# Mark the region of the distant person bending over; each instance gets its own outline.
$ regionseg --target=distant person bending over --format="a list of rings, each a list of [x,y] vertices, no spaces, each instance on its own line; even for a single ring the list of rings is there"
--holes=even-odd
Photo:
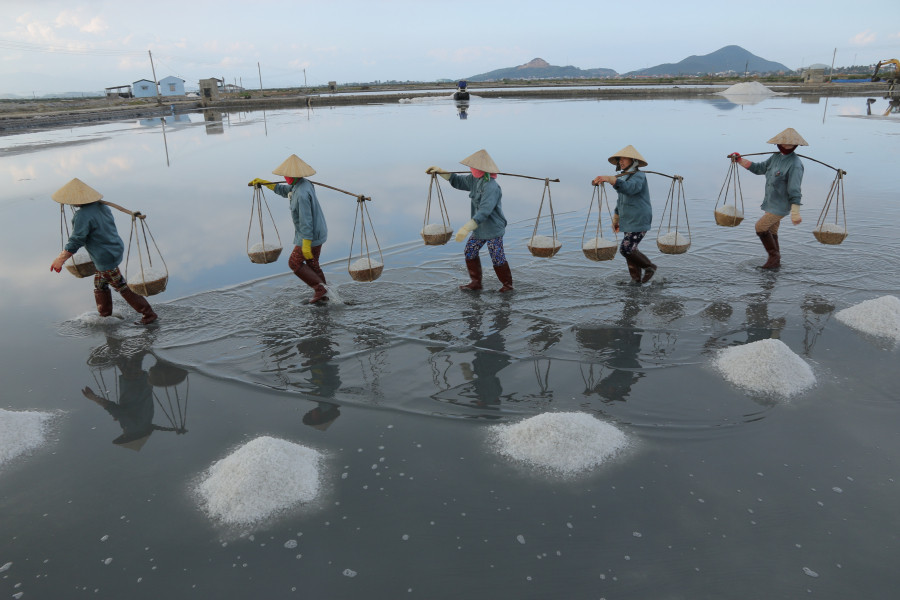
[[[130,306],[143,316],[138,324],[147,325],[156,321],[158,317],[147,300],[130,289],[120,271],[119,266],[124,256],[124,244],[118,234],[113,215],[109,207],[100,202],[102,195],[76,177],[50,196],[57,202],[77,207],[72,222],[73,230],[63,250],[51,264],[51,271],[60,272],[65,262],[75,254],[81,247],[85,248],[97,270],[94,279],[94,295],[98,313],[105,317],[112,315],[111,285]]]
[[[286,183],[273,183],[258,178],[251,181],[248,185],[257,187],[261,185],[290,200],[290,209],[295,231],[294,242],[295,246],[287,264],[297,277],[313,289],[314,294],[308,303],[316,303],[326,298],[325,277],[319,263],[322,246],[327,238],[327,226],[323,212],[317,198],[313,184],[305,178],[314,175],[317,171],[293,154],[274,170],[273,174],[284,176]]]
[[[624,231],[620,248],[620,252],[626,260],[631,278],[634,283],[647,283],[654,275],[657,268],[637,247],[652,226],[652,209],[646,175],[639,171],[639,167],[646,167],[648,163],[633,146],[629,145],[608,159],[621,174],[613,176],[599,175],[592,180],[593,185],[611,184],[618,196],[613,219],[613,228],[615,232]]]
[[[755,230],[768,254],[768,260],[759,268],[768,269],[780,268],[780,248],[778,236],[779,225],[782,219],[790,213],[792,225],[799,225],[802,221],[799,211],[801,203],[801,187],[804,169],[802,162],[794,152],[797,147],[809,145],[794,128],[788,128],[766,142],[777,145],[778,151],[763,162],[753,163],[737,153],[730,155],[733,160],[756,175],[766,174],[765,196],[761,207],[765,213],[756,223]]]

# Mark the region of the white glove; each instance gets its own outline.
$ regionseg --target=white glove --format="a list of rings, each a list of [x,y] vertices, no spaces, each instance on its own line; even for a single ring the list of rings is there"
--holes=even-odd
[[[455,239],[456,242],[461,242],[465,239],[468,234],[476,229],[478,225],[474,220],[471,219],[461,227],[456,234]]]
[[[437,173],[446,180],[450,181],[450,174],[441,168],[436,166],[430,166],[426,171],[427,174]]]

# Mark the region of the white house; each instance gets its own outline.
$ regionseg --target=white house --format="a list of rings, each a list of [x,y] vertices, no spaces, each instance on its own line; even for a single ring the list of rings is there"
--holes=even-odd
[[[159,80],[159,88],[161,96],[185,96],[184,80],[173,76],[169,76]]]
[[[132,86],[134,98],[143,98],[156,97],[157,93],[156,84],[152,81],[144,79],[133,82]]]

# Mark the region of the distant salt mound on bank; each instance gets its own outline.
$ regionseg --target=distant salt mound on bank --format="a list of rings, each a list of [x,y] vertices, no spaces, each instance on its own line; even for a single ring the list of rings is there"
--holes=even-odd
[[[33,411],[11,411],[0,409],[0,468],[7,462],[44,444],[46,439],[46,431],[51,417],[50,413],[45,413]]]
[[[254,523],[297,504],[312,501],[318,495],[320,454],[312,449],[280,439],[262,436],[243,445],[226,458],[212,464],[203,477],[196,490],[200,497],[204,510],[213,518],[231,525],[244,525]]]
[[[868,300],[838,312],[835,315],[838,320],[853,328],[870,335],[888,338],[900,344],[900,301],[897,297],[888,295],[878,298]]]
[[[727,348],[720,351],[713,362],[713,366],[721,372],[727,380],[736,385],[754,392],[790,397],[815,385],[816,379],[809,365],[781,341],[776,339],[766,339],[744,345]]]
[[[756,97],[763,98],[771,96],[780,95],[779,93],[772,90],[759,82],[754,81],[752,82],[744,82],[732,85],[724,91],[716,92],[720,95],[732,97]]]
[[[627,446],[628,442],[626,435],[614,426],[601,421],[586,413],[545,413],[511,425],[498,425],[491,428],[494,445],[499,453],[515,460],[562,474],[569,475],[594,467],[615,456]]]

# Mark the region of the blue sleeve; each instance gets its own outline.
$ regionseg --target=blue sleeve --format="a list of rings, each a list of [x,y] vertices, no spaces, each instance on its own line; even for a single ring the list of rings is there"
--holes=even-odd
[[[73,230],[64,249],[73,254],[85,245],[87,239],[93,228],[93,224],[89,218],[79,210],[75,214],[73,221]]]
[[[450,176],[451,177],[449,181],[452,187],[462,190],[469,191],[471,190],[471,185],[474,178],[470,175],[460,175],[455,173]]]
[[[297,223],[297,230],[301,235],[304,240],[315,240],[313,232],[313,217],[311,195],[314,191],[307,192],[298,190],[300,196],[297,200],[297,209],[299,217],[299,223]]]
[[[765,161],[757,163],[758,162],[752,162],[748,170],[756,175],[760,175],[765,174],[768,170],[769,165],[775,155],[774,154]]]
[[[284,183],[279,183],[275,185],[274,192],[279,195],[286,198],[291,190],[292,186]]]
[[[802,196],[801,187],[804,170],[803,163],[799,160],[797,160],[788,174],[787,196],[790,204],[802,205],[801,200]]]
[[[489,185],[485,187],[478,205],[478,209],[472,216],[472,220],[479,224],[485,221],[494,211],[501,200],[502,194],[499,185]]]
[[[643,190],[646,185],[646,176],[642,173],[638,172],[627,178],[619,178],[613,186],[616,191],[630,196],[637,195]]]

